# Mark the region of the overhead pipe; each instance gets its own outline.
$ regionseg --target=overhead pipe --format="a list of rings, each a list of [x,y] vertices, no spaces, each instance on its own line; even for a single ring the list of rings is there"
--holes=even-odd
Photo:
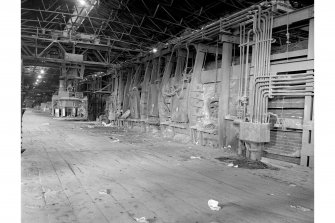
[[[170,41],[171,44],[175,44],[178,42],[182,42],[184,41],[189,42],[189,39],[193,39],[190,37],[196,37],[196,39],[203,35],[203,31],[211,31],[215,30],[221,26],[221,22],[225,21],[226,20],[228,21],[234,18],[234,17],[238,17],[240,15],[244,14],[248,11],[255,8],[254,4],[253,6],[250,7],[225,18],[221,19],[206,26],[198,30],[194,33],[190,33],[190,34]]]
[[[185,37],[184,38],[183,40],[180,40],[180,42],[184,41],[188,41],[190,42],[200,38],[204,36],[210,37],[213,35],[215,35],[222,30],[240,23],[250,20],[250,18],[248,15],[250,10],[247,10],[248,14],[246,16],[245,14],[235,18],[229,19],[227,18],[223,19],[229,21],[221,25],[218,27],[213,27],[206,30],[206,29],[199,30],[196,34],[192,33]],[[254,7],[259,8],[260,8],[262,14],[262,8],[257,6]]]
[[[249,11],[255,10],[256,8],[260,16],[262,12],[262,6],[269,8],[268,7],[272,4],[270,3],[265,3],[267,4],[255,5],[254,5],[250,7],[229,16],[221,19],[206,26],[201,28],[201,29],[182,37],[177,38],[170,41],[169,44],[172,44],[190,42],[199,39],[205,35],[208,36],[215,35],[223,29],[237,24],[243,22],[247,21],[249,19],[247,16]]]

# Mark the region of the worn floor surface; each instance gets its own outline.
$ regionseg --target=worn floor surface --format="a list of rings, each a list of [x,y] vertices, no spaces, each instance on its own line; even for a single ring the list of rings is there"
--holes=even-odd
[[[229,167],[213,158],[224,155],[221,150],[182,144],[158,137],[138,133],[138,132],[99,127],[89,128],[89,123],[55,120],[47,114],[28,111],[23,116],[23,147],[28,150],[22,154],[22,222],[37,223],[58,222],[131,223],[142,217],[146,218],[147,222],[213,223],[226,222],[278,223],[313,222],[313,195],[313,173],[310,169],[298,167],[280,170],[252,170]],[[212,211],[207,204],[209,199],[217,200],[223,205],[220,211]],[[201,156],[201,159],[191,159],[190,156]]]

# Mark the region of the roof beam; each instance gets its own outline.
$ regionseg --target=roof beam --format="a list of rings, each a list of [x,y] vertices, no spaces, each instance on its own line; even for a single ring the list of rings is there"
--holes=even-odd
[[[76,41],[76,47],[80,47],[83,48],[100,50],[104,51],[108,51],[109,47],[110,49],[123,50],[121,51],[125,50],[133,52],[142,52],[142,50],[138,49],[133,49],[120,47],[107,45],[103,44],[99,44],[80,42]],[[22,38],[35,39],[42,40],[50,42],[56,42],[65,43],[69,43],[69,41],[67,40],[60,40],[54,41],[56,40],[42,37],[35,36],[21,35]]]
[[[49,58],[42,57],[28,56],[24,56],[23,54],[22,59],[40,60],[41,61],[53,62],[62,64],[63,63],[70,64],[74,64],[75,62],[68,61],[63,59]],[[105,67],[109,67],[110,64],[98,62],[88,61],[84,61],[76,64],[92,65]]]
[[[107,26],[111,29],[114,34],[121,34],[129,36],[130,35],[136,38],[142,39],[143,40],[147,42],[150,44],[159,42],[148,38],[146,38],[142,37],[135,34],[131,34],[117,31],[112,28],[108,23]],[[100,35],[96,37],[108,39],[120,42],[124,42],[124,43],[136,46],[138,46],[138,41],[131,42],[123,40],[121,40],[118,36],[114,35],[115,39],[109,37],[111,36],[104,35]],[[24,33],[30,34],[28,33],[35,34],[36,34],[36,28],[35,26],[31,26],[25,25],[21,27],[21,31],[30,29],[32,31],[25,31]],[[22,21],[27,22],[31,21],[32,22],[37,22],[37,20],[33,20],[21,19]],[[49,23],[56,24],[64,25],[67,23],[51,22]],[[53,29],[49,29],[45,28],[46,31],[54,31]],[[48,22],[46,21],[40,21],[43,22]],[[22,23],[21,24],[22,26]]]
[[[81,3],[77,3],[74,7],[75,9],[66,25],[65,29],[71,31],[75,31],[78,29],[85,19],[85,18],[89,18],[88,16],[91,11],[97,2],[97,0],[90,0],[92,1],[88,1],[88,6],[83,5],[83,6],[78,5]]]
[[[137,25],[124,22],[118,21],[114,21],[112,22],[118,23],[123,26],[125,26],[132,27],[132,26],[147,30],[151,32],[163,34],[170,37],[177,37],[177,36],[166,33],[164,33],[155,29],[153,29],[145,27],[141,27]],[[89,18],[93,20],[106,21],[108,20],[106,19],[99,18],[97,17],[88,16],[76,15],[79,17],[85,18]],[[60,12],[54,11],[50,11],[46,10],[45,12],[57,14],[68,15],[73,15],[70,13]],[[22,8],[21,10],[35,11],[37,12],[41,11],[40,9],[36,9]]]

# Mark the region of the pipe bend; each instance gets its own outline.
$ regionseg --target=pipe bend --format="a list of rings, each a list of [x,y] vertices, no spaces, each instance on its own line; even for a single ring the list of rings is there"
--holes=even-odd
[[[260,20],[262,11],[262,9],[260,5],[256,5],[256,6],[258,10],[258,25],[257,23],[258,30],[261,30],[260,24]]]

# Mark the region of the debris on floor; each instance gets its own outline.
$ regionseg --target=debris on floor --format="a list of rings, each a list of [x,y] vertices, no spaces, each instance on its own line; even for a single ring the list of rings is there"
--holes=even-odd
[[[201,157],[199,156],[190,156],[190,159],[201,159]]]
[[[231,148],[231,145],[227,145],[229,146],[224,146],[223,149],[225,150],[229,149],[227,150],[231,150],[232,146]]]
[[[99,191],[99,194],[102,195],[106,195],[108,193],[105,191]]]
[[[153,223],[157,220],[155,219],[156,217],[150,219],[146,219],[146,217],[143,217],[139,218],[135,218],[136,221],[140,223]]]
[[[217,157],[215,159],[220,161],[226,163],[228,167],[242,168],[247,169],[269,169],[278,170],[278,168],[273,167],[266,164],[260,161],[255,161],[249,160],[243,157]]]
[[[115,142],[119,142],[121,141],[117,138],[115,137],[111,137],[109,138],[113,140],[110,142],[117,143]]]
[[[208,206],[209,206],[211,210],[218,211],[221,209],[221,206],[219,206],[219,202],[215,200],[211,199],[208,201]]]
[[[291,208],[294,208],[305,212],[310,211],[312,210],[308,208],[307,208],[297,205],[290,205]]]
[[[106,124],[108,123],[102,122],[102,126],[107,127],[111,127],[112,125],[112,123]]]
[[[111,189],[107,189],[105,190],[99,191],[99,194],[104,195],[111,194]]]
[[[51,125],[48,123],[42,123],[43,127],[45,125]]]

